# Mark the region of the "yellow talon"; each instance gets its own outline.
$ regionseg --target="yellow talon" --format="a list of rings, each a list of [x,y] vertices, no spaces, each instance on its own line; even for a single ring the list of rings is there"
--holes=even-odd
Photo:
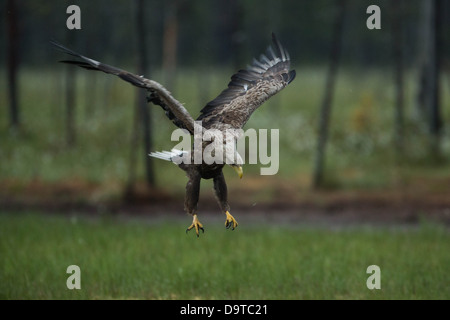
[[[238,224],[237,222],[231,214],[227,211],[224,213],[226,214],[226,218],[225,225],[228,230],[231,226],[232,231],[233,230],[238,226]]]
[[[197,214],[194,214],[193,217],[193,221],[191,225],[187,228],[186,233],[192,229],[193,229],[194,227],[196,232],[198,238],[199,236],[199,230],[203,230],[202,231],[204,234],[204,229],[202,224],[199,221],[197,217]]]

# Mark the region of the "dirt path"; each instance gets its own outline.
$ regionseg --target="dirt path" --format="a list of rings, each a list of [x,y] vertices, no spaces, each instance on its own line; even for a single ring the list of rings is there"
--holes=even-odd
[[[294,193],[287,189],[280,188],[269,197],[247,189],[239,190],[233,187],[229,196],[233,214],[241,221],[337,226],[348,225],[415,225],[423,221],[436,222],[450,227],[450,196],[445,192],[393,192],[389,190],[383,191],[336,191],[304,192]],[[135,193],[124,196],[102,197],[102,189],[94,185],[53,185],[36,183],[20,187],[0,183],[0,212],[37,211],[63,214],[74,213],[93,215],[108,214],[126,217],[134,217],[154,219],[187,219],[183,206],[183,195],[172,196],[158,190],[138,189]],[[202,192],[199,204],[199,215],[221,221],[225,218],[220,212],[211,192]]]

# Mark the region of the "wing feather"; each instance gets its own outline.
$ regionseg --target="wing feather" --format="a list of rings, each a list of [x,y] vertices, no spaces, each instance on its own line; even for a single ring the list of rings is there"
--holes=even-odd
[[[77,57],[83,61],[69,60],[63,60],[62,62],[79,66],[89,70],[101,71],[106,73],[115,75],[135,86],[148,90],[150,94],[148,100],[162,107],[165,111],[169,119],[173,121],[174,124],[181,128],[186,129],[193,134],[194,132],[194,121],[192,117],[182,104],[173,97],[167,89],[157,82],[115,67],[100,62],[84,56],[52,40],[51,43],[65,53]]]
[[[287,52],[272,33],[273,46],[268,48],[266,54],[261,54],[260,59],[253,59],[252,65],[248,66],[245,70],[240,70],[232,76],[227,88],[201,110],[201,113],[197,120],[201,120],[204,128],[214,128],[225,129],[230,127],[238,129],[243,127],[253,112],[257,108],[268,99],[288,85],[295,77],[295,70],[290,70],[290,59]]]

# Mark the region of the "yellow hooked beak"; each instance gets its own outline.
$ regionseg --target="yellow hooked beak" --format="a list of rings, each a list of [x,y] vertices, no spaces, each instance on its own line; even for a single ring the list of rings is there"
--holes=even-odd
[[[242,166],[233,166],[233,168],[236,172],[238,175],[241,180],[243,176],[243,171]]]

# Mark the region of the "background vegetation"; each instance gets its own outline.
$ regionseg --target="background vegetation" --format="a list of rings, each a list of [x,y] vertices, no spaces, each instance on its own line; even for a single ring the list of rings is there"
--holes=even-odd
[[[169,1],[43,1],[11,0],[0,2],[0,41],[7,50],[0,51],[0,189],[0,299],[121,299],[128,298],[151,299],[450,299],[446,269],[449,264],[450,156],[450,79],[449,60],[450,2],[438,0],[379,1],[270,1],[173,0]],[[170,136],[174,127],[157,106],[141,107],[137,90],[117,78],[56,63],[67,58],[48,43],[52,38],[89,57],[150,77],[166,86],[193,116],[225,88],[231,75],[248,64],[269,46],[274,31],[289,52],[298,76],[293,83],[254,113],[246,128],[280,129],[280,169],[276,176],[260,176],[260,164],[245,166],[242,181],[225,167],[231,205],[240,224],[234,232],[222,230],[223,221],[207,213],[217,214],[210,182],[202,182],[200,206],[207,232],[198,240],[183,233],[190,219],[182,214],[186,177],[173,164],[149,159],[148,152],[173,148]],[[332,61],[336,61],[330,108],[322,181],[313,184],[319,134]],[[82,269],[83,289],[76,292],[65,289],[66,267],[78,263]],[[382,291],[370,291],[365,287],[366,269],[369,264],[379,264],[382,270]],[[66,29],[66,7],[74,3],[81,8],[81,30]],[[368,30],[366,8],[373,3],[381,8],[381,30]],[[340,11],[343,15],[343,32],[335,32]],[[132,215],[140,205],[145,216]],[[319,223],[287,223],[292,219]],[[382,220],[382,227],[369,222]]]

